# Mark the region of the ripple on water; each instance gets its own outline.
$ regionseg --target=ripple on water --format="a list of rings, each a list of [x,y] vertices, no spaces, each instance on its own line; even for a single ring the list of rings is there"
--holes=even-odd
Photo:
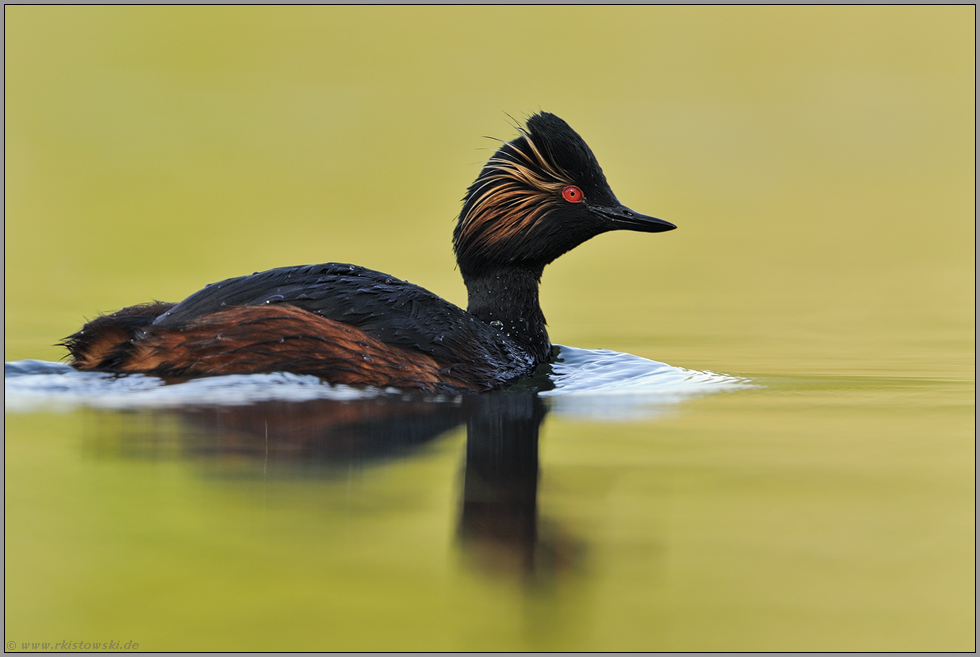
[[[120,410],[215,405],[245,405],[262,401],[303,401],[326,399],[342,401],[403,394],[397,390],[364,389],[329,384],[314,376],[282,373],[217,376],[170,384],[156,377],[137,374],[123,375],[79,371],[65,364],[34,360],[5,362],[4,390],[5,412],[59,411],[85,407]],[[689,397],[752,386],[748,380],[732,376],[685,369],[620,352],[560,347],[559,356],[552,369],[553,389],[538,393],[549,399],[552,410],[562,415],[607,420],[649,417]],[[454,401],[452,397],[438,396],[433,401]]]
[[[754,387],[748,379],[706,371],[691,370],[625,353],[601,349],[581,349],[562,346],[552,369],[552,378],[556,388],[538,394],[550,398],[552,410],[562,415],[601,420],[629,420],[659,415],[665,408],[689,398],[713,393]]]

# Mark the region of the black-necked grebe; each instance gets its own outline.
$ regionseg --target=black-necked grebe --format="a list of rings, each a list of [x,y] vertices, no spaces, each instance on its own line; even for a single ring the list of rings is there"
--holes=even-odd
[[[469,295],[466,311],[413,284],[362,267],[336,263],[280,268],[211,284],[178,304],[153,303],[130,307],[93,320],[64,341],[77,369],[122,373],[141,373],[176,378],[279,371],[316,375],[332,383],[413,389],[431,392],[485,391],[504,387],[532,373],[549,355],[551,348],[537,294],[544,266],[597,234],[613,230],[659,232],[675,229],[674,224],[628,210],[615,198],[591,149],[573,129],[552,113],[532,115],[516,139],[503,145],[490,159],[468,190],[453,235],[455,255]]]

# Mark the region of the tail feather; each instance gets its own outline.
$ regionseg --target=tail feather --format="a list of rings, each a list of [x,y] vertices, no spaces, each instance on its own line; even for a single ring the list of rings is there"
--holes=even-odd
[[[109,315],[103,315],[87,323],[76,333],[64,339],[60,344],[68,349],[74,367],[84,370],[116,370],[127,358],[134,345],[133,341],[137,336],[137,332],[151,324],[160,315],[171,308],[176,304],[161,302],[152,302],[126,308]]]
[[[491,385],[460,378],[458,370],[466,368],[441,363],[430,355],[389,345],[356,328],[285,304],[272,306],[239,306],[208,314],[176,327],[153,326],[153,321],[174,304],[152,303],[128,308],[97,318],[63,341],[78,369],[122,373],[143,373],[172,378],[284,371],[318,376],[332,383],[421,390],[429,392],[456,392],[483,389]]]

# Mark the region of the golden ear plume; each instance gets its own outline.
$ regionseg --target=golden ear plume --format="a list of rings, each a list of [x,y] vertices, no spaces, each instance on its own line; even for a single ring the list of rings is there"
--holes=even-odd
[[[556,165],[546,153],[539,149],[527,132],[522,130],[522,139],[507,143],[489,160],[483,173],[472,191],[472,201],[465,216],[461,218],[460,232],[469,238],[469,248],[490,247],[525,232],[542,216],[561,203],[561,193],[564,187],[573,183],[569,175]],[[501,156],[506,152],[510,157]]]

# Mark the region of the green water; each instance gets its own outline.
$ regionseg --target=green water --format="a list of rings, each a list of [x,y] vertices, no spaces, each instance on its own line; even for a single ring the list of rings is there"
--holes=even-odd
[[[974,7],[813,8],[114,8],[6,7],[5,12],[5,360],[61,358],[56,342],[96,313],[151,299],[178,300],[211,281],[279,265],[350,261],[406,278],[462,305],[466,297],[448,243],[459,199],[494,145],[480,136],[513,137],[507,118],[543,109],[560,114],[589,141],[621,201],[680,226],[667,235],[603,235],[564,257],[545,271],[541,302],[556,344],[620,350],[675,365],[750,377],[759,388],[690,399],[653,417],[598,421],[552,412],[541,424],[534,541],[468,533],[466,430],[460,426],[413,449],[379,459],[313,459],[233,445],[174,411],[5,413],[5,642],[135,641],[146,650],[975,650]]]

